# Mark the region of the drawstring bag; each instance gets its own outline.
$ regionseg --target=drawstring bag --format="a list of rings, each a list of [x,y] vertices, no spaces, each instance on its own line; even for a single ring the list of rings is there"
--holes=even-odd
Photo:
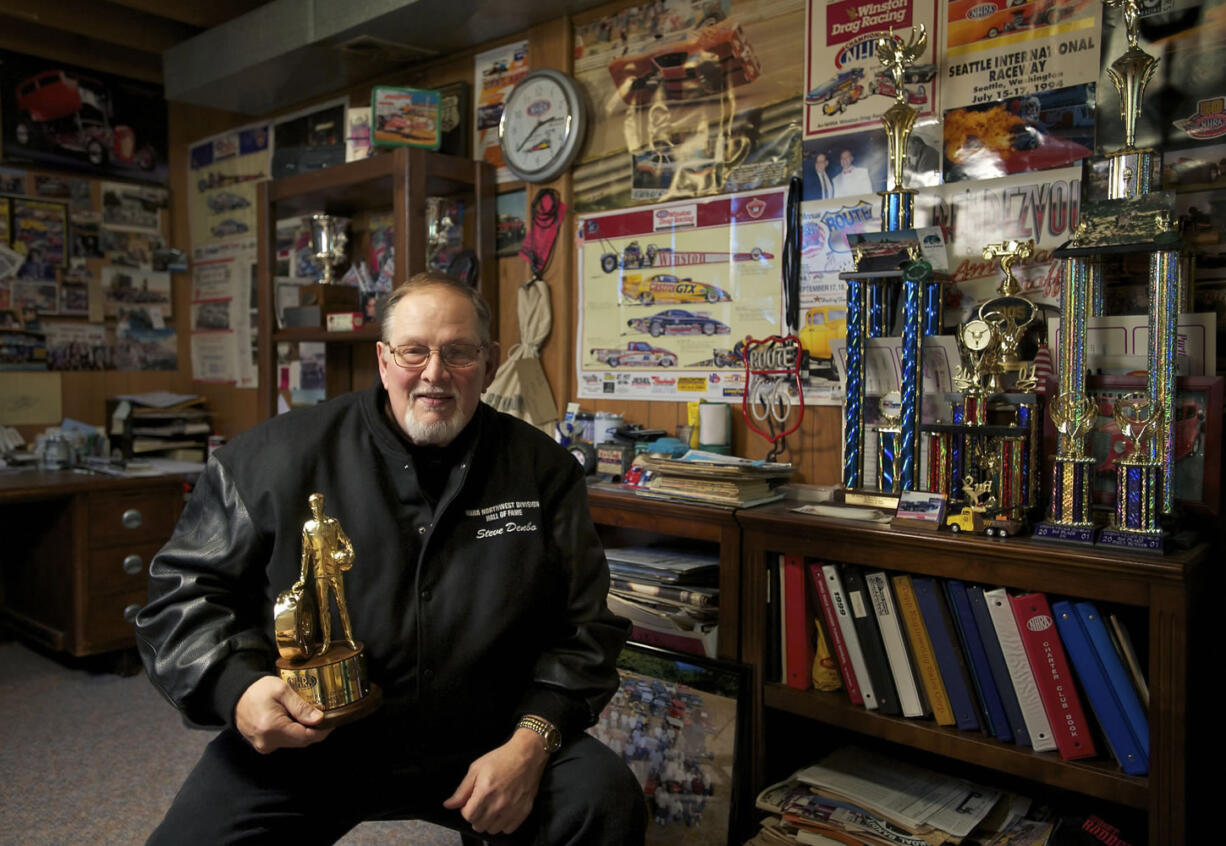
[[[494,408],[524,420],[551,433],[558,418],[557,407],[539,358],[539,348],[547,337],[551,328],[551,312],[548,286],[543,279],[533,279],[519,289],[517,296],[518,320],[521,340],[509,349],[490,386],[483,395],[483,400]]]

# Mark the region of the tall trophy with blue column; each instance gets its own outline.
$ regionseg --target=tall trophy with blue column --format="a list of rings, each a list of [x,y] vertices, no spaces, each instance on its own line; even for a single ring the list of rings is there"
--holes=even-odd
[[[1161,522],[1171,517],[1175,499],[1173,466],[1174,434],[1169,424],[1175,406],[1178,316],[1189,306],[1190,293],[1186,284],[1182,241],[1175,222],[1173,192],[1162,192],[1155,177],[1161,159],[1158,150],[1136,147],[1136,124],[1142,110],[1143,94],[1160,61],[1138,47],[1137,28],[1140,11],[1138,0],[1104,0],[1105,6],[1123,11],[1128,48],[1109,65],[1108,74],[1119,97],[1124,130],[1123,148],[1107,155],[1108,193],[1106,200],[1082,202],[1080,222],[1072,240],[1052,253],[1064,261],[1058,353],[1058,402],[1052,406],[1052,418],[1061,436],[1054,466],[1048,518],[1038,529],[1036,537],[1087,543],[1096,539],[1089,503],[1095,463],[1086,457],[1085,436],[1094,426],[1083,419],[1098,412],[1086,389],[1087,362],[1086,343],[1088,320],[1105,313],[1103,289],[1107,262],[1131,254],[1148,254],[1148,320],[1147,387],[1150,419],[1135,447],[1146,454],[1132,458],[1158,470],[1137,471],[1116,494],[1153,503],[1157,518],[1142,521],[1147,528],[1127,528],[1102,534],[1100,542],[1162,551]]]
[[[935,272],[918,250],[903,246],[890,256],[888,237],[873,250],[853,248],[855,270],[839,274],[847,285],[847,317],[843,497],[847,503],[893,507],[900,492],[919,489],[919,428],[921,419],[923,337],[941,333],[942,275]],[[915,239],[913,227],[916,190],[904,187],[905,150],[918,113],[909,103],[904,79],[907,70],[927,49],[927,31],[921,24],[906,40],[891,30],[877,41],[877,57],[894,81],[896,100],[881,118],[888,142],[890,189],[881,192],[882,233],[896,233],[896,247]],[[902,364],[898,388],[897,418],[877,430],[889,440],[890,464],[886,469],[879,465],[875,489],[871,489],[865,473],[865,404],[867,341],[888,336],[901,329]],[[902,327],[892,326],[896,302],[901,307]]]

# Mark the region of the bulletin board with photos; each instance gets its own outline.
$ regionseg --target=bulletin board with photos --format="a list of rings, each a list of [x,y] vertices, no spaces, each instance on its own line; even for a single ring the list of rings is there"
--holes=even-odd
[[[175,370],[178,366],[177,332],[172,319],[171,270],[180,269],[166,241],[169,194],[166,188],[141,183],[104,181],[69,174],[32,171],[6,166],[0,168],[0,312],[5,315],[4,327],[8,341],[0,367],[7,370]]]

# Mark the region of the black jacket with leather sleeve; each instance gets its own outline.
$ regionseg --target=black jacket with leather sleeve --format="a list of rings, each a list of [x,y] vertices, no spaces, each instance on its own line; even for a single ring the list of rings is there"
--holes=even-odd
[[[384,412],[386,392],[379,386],[277,417],[239,436],[209,459],[171,539],[150,564],[149,601],[137,616],[137,642],[151,680],[191,723],[207,725],[233,724],[236,701],[252,682],[275,671],[272,611],[275,598],[299,575],[302,525],[310,516],[308,495],[322,492],[326,515],[336,518],[353,543],[355,559],[344,580],[355,638],[365,644],[370,678],[384,689],[384,705],[370,719],[420,752],[465,749],[477,755],[506,740],[518,716],[530,712],[554,721],[565,735],[592,725],[618,685],[615,661],[630,626],[607,609],[608,567],[589,515],[585,483],[577,462],[543,433],[482,403],[458,440],[447,478],[426,486],[440,493],[434,506],[420,487],[412,451]]]

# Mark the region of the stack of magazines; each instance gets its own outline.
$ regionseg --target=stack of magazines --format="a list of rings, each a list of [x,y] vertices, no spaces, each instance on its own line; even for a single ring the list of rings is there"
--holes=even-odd
[[[611,578],[608,605],[613,612],[630,620],[632,624],[631,639],[638,642],[715,658],[719,599],[718,579],[720,559],[714,554],[703,554],[670,546],[632,546],[605,549]]]
[[[858,843],[886,846],[931,846],[976,842],[1020,843],[1032,841],[998,839],[1007,830],[1017,831],[1031,805],[1028,799],[915,766],[859,748],[842,747],[817,764],[799,770],[785,781],[767,787],[757,798],[756,807],[771,814],[751,844],[795,844]]]
[[[678,459],[644,454],[637,459],[650,474],[646,485],[638,491],[639,495],[676,501],[732,507],[746,507],[779,500],[785,496],[780,487],[792,476],[792,464],[751,460],[691,449]]]

